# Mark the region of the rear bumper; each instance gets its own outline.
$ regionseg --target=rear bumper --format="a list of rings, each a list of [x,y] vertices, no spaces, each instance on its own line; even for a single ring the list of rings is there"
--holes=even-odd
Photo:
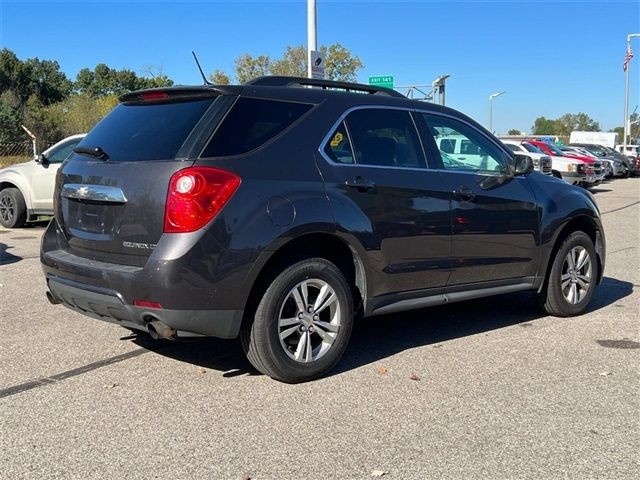
[[[201,251],[197,251],[202,241],[200,233],[188,234],[180,238],[172,237],[160,242],[143,267],[115,264],[78,256],[69,247],[54,219],[43,236],[40,256],[41,264],[49,289],[53,296],[67,307],[85,315],[131,328],[148,331],[148,322],[160,321],[182,334],[186,333],[225,338],[237,338],[242,321],[243,311],[249,288],[242,280],[245,276],[243,270],[228,272],[225,276],[218,273],[215,254],[220,252],[210,240],[208,246],[215,252],[208,257],[212,260],[206,264]],[[133,305],[138,300],[160,303],[164,308],[143,308]]]
[[[198,335],[209,336],[229,339],[237,337],[242,320],[243,312],[239,310],[173,310],[149,308],[144,308],[126,304],[123,299],[121,294],[113,290],[104,289],[82,284],[51,275],[47,275],[47,282],[48,287],[53,296],[65,306],[84,315],[97,319],[117,324],[124,327],[148,331],[148,324],[153,321],[160,321],[177,331],[177,337]]]

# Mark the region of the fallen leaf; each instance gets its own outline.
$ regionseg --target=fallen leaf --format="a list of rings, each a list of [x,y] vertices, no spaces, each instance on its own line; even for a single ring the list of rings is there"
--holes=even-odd
[[[244,475],[243,475],[241,480],[252,480],[250,475],[246,474]]]
[[[371,474],[372,477],[380,477],[384,476],[387,472],[380,470],[373,470]]]
[[[206,369],[202,368],[199,368],[198,371],[199,374],[204,374],[206,373]]]
[[[412,380],[417,381],[421,380],[420,376],[419,375],[415,373],[411,373],[409,376],[409,379]]]
[[[611,375],[611,372],[607,371],[603,371],[598,374],[602,376],[607,376]]]
[[[387,373],[388,371],[389,370],[385,367],[377,367],[376,370],[378,374],[383,375]]]
[[[102,387],[106,389],[111,389],[116,387],[119,385],[116,383],[113,383],[105,385]]]

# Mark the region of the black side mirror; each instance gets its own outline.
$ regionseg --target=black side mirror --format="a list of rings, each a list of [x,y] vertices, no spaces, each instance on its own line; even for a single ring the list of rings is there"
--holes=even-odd
[[[36,159],[37,162],[41,164],[45,165],[49,163],[47,156],[43,154],[39,154]]]
[[[515,175],[527,175],[534,171],[534,165],[533,161],[530,156],[519,154],[514,154],[514,165]]]

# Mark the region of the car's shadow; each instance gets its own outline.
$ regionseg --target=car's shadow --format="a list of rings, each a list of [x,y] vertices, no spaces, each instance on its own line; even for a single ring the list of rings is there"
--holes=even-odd
[[[21,261],[22,257],[12,254],[6,250],[13,248],[4,243],[0,242],[0,265],[7,265],[15,263]]]
[[[485,333],[514,325],[525,327],[531,326],[530,322],[545,316],[536,309],[531,292],[521,292],[505,295],[400,313],[362,319],[355,324],[350,343],[345,354],[332,375],[377,362],[400,352],[417,347],[439,344],[452,339]],[[223,372],[224,378],[257,373],[245,358],[238,341],[209,338],[190,342],[154,342],[147,335],[139,334],[134,340],[138,345],[176,360]],[[595,311],[613,304],[632,293],[633,285],[628,282],[606,277],[597,289],[588,311]]]

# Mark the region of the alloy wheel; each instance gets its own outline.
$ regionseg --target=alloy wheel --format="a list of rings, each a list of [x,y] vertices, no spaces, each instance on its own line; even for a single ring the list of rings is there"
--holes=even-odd
[[[297,284],[287,295],[280,309],[278,321],[278,333],[281,345],[287,355],[294,360],[301,363],[309,363],[317,360],[325,355],[331,348],[337,337],[341,324],[341,308],[336,292],[326,281],[314,278],[305,280]]]
[[[13,218],[15,214],[15,205],[13,199],[10,195],[7,194],[0,196],[0,216],[4,223],[10,223]]]
[[[578,304],[585,298],[589,290],[591,284],[593,271],[591,258],[587,250],[581,246],[574,246],[567,254],[563,263],[561,278],[561,288],[564,298],[571,304]]]

